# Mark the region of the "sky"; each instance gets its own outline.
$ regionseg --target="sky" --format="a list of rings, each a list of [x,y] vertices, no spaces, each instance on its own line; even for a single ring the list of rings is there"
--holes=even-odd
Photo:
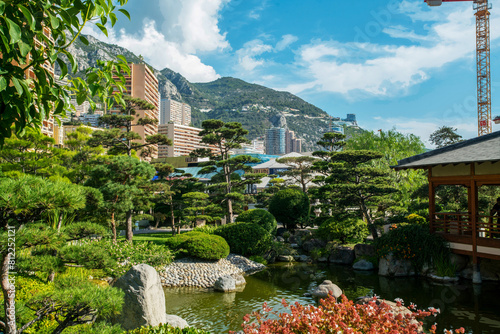
[[[475,19],[471,1],[444,3],[439,7],[430,7],[422,0],[360,0],[354,1],[318,0],[130,0],[124,8],[131,14],[131,20],[120,14],[118,22],[105,37],[96,27],[89,26],[83,31],[109,43],[120,45],[143,57],[150,64],[160,70],[167,67],[181,74],[192,82],[207,82],[228,76],[282,91],[288,91],[315,105],[333,116],[345,117],[349,113],[356,114],[359,126],[369,130],[395,130],[418,135],[429,148],[428,138],[431,133],[444,125],[453,127],[465,138],[477,137],[475,37]],[[500,115],[500,6],[494,1],[491,13],[491,46],[492,116]],[[500,131],[500,125],[493,124],[493,131]]]

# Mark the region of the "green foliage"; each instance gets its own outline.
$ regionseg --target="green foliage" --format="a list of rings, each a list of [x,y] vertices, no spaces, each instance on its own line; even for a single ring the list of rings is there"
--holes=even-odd
[[[437,130],[432,133],[429,138],[429,141],[433,144],[438,148],[441,148],[453,144],[463,141],[462,136],[456,133],[457,129],[452,127],[446,126],[442,126]]]
[[[180,251],[189,256],[195,257],[208,260],[218,260],[226,257],[229,253],[229,245],[224,239],[219,236],[196,231],[179,234],[167,240],[166,246],[175,251]]]
[[[124,332],[119,324],[112,324],[102,321],[91,324],[87,324],[70,327],[63,331],[64,334],[123,334]]]
[[[184,328],[182,329],[165,324],[161,324],[161,325],[154,327],[153,326],[143,327],[127,332],[127,334],[211,334],[203,330],[196,329],[191,327]]]
[[[81,239],[85,237],[93,235],[104,236],[108,235],[108,230],[104,227],[95,223],[88,223],[78,222],[80,223],[75,223],[65,226],[61,231],[66,234],[68,240],[74,240]]]
[[[357,242],[361,242],[368,236],[369,232],[367,226],[365,222],[359,219],[353,218],[346,218],[342,220],[335,218],[331,218],[323,222],[319,228],[317,232],[319,237],[327,241],[337,240],[344,244]]]
[[[104,269],[109,272],[113,272],[117,269],[118,265],[117,261],[109,251],[107,248],[102,247],[102,243],[96,242],[89,243],[85,243],[82,245],[69,245],[64,247],[59,251],[58,255],[63,261],[80,265],[84,265],[88,269]]]
[[[248,258],[252,261],[266,265],[269,263],[261,256],[259,255],[253,255]]]
[[[203,226],[197,227],[192,230],[194,232],[199,232],[209,234],[214,234],[217,227],[216,225],[205,225]]]
[[[262,227],[254,223],[240,222],[219,226],[215,232],[215,234],[224,238],[229,245],[231,252],[234,253],[246,256],[255,255],[262,255],[270,249],[272,241],[271,235]]]
[[[450,258],[450,254],[444,253],[437,255],[433,257],[433,262],[436,275],[442,277],[455,277],[457,268],[455,264],[453,263],[452,262]]]
[[[219,260],[225,258],[229,255],[230,248],[228,244],[225,239],[219,236],[215,235],[210,235],[207,234],[203,235],[194,236],[188,239],[182,244],[182,248],[186,250],[188,255],[194,257],[206,260]]]
[[[427,219],[417,214],[411,214],[406,217],[408,223],[411,224],[424,225],[428,225],[428,223]]]
[[[177,250],[181,248],[183,243],[187,241],[189,239],[196,236],[204,235],[205,233],[197,231],[193,231],[189,232],[178,234],[170,238],[165,241],[166,246],[172,250]]]
[[[377,239],[374,244],[378,258],[387,257],[391,252],[395,258],[410,260],[418,271],[426,264],[431,265],[434,257],[438,258],[441,256],[449,255],[449,248],[447,242],[440,236],[430,232],[427,226],[416,225],[405,225],[393,228],[388,232]]]
[[[276,220],[272,214],[268,211],[263,209],[253,209],[241,213],[236,219],[236,222],[247,222],[254,223],[261,226],[273,236],[276,232],[277,228],[277,224]]]
[[[269,212],[288,229],[295,229],[301,218],[307,217],[309,213],[309,198],[305,193],[297,189],[285,189],[280,191],[272,197],[269,206]]]
[[[116,89],[120,93],[125,85],[120,79],[116,80],[108,73],[118,73],[123,78],[121,74],[130,71],[123,56],[116,62],[99,62],[100,68],[91,68],[86,70],[86,81],[76,77],[67,84],[62,84],[54,79],[51,69],[57,62],[61,72],[61,79],[67,77],[70,71],[76,72],[78,65],[68,49],[79,37],[84,44],[88,44],[86,38],[80,35],[83,26],[93,23],[105,34],[107,34],[106,21],[113,27],[117,20],[117,10],[128,16],[130,15],[123,9],[118,9],[113,0],[80,1],[72,0],[55,2],[47,0],[25,2],[19,1],[0,2],[0,33],[2,37],[0,41],[0,108],[1,112],[0,123],[0,146],[10,135],[12,130],[19,135],[26,127],[42,128],[42,122],[52,116],[65,116],[66,110],[70,109],[70,94],[76,98],[79,104],[94,96],[109,103],[113,99],[121,100],[120,94],[112,95]],[[118,6],[124,6],[128,0],[118,0]],[[27,75],[27,69],[31,71],[32,75]],[[91,99],[91,105],[96,106]]]

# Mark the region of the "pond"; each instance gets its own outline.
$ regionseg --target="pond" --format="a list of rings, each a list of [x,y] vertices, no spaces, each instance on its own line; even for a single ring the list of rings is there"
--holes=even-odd
[[[402,298],[407,306],[411,301],[423,309],[430,306],[441,309],[440,315],[426,319],[426,329],[435,322],[439,323],[437,333],[442,333],[444,328],[450,329],[464,327],[467,333],[481,334],[500,333],[500,285],[496,283],[484,283],[475,287],[470,281],[463,281],[454,285],[442,285],[423,278],[391,278],[381,277],[374,273],[359,272],[345,266],[321,264],[309,265],[301,263],[291,264],[272,264],[265,270],[246,277],[247,283],[243,291],[232,293],[219,293],[201,289],[183,288],[165,288],[167,313],[177,315],[187,320],[190,326],[204,329],[213,333],[226,333],[230,330],[236,331],[240,330],[243,316],[260,308],[265,301],[275,310],[282,311],[281,300],[285,299],[290,303],[297,301],[303,304],[318,304],[314,298],[304,296],[324,280],[329,279],[340,287],[349,299],[374,294],[384,299],[391,300]]]

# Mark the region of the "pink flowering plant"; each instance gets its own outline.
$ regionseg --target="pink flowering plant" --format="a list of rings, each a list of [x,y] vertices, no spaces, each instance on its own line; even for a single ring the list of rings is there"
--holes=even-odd
[[[407,308],[403,308],[402,300],[396,300],[397,309],[382,301],[378,301],[376,297],[364,304],[356,304],[343,294],[338,302],[332,295],[320,301],[320,306],[308,305],[304,306],[297,302],[289,306],[284,299],[282,305],[290,310],[286,313],[278,313],[269,308],[265,302],[260,311],[256,311],[244,317],[243,332],[248,334],[253,333],[261,334],[296,333],[321,334],[325,333],[346,334],[376,334],[380,333],[405,334],[422,333],[422,318],[437,314],[438,310],[430,308],[428,311],[418,310],[416,305],[412,304]],[[436,327],[434,324],[428,332],[436,334]],[[457,333],[462,333],[466,331],[462,328],[455,331]],[[444,333],[452,334],[451,330]]]

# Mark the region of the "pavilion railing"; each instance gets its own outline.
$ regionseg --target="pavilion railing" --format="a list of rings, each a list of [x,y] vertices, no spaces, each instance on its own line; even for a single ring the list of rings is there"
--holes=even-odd
[[[432,232],[438,232],[446,234],[465,236],[472,236],[473,229],[472,222],[472,214],[461,212],[436,212],[431,221],[430,227]],[[479,238],[500,238],[500,218],[487,215],[477,215],[476,232]]]

